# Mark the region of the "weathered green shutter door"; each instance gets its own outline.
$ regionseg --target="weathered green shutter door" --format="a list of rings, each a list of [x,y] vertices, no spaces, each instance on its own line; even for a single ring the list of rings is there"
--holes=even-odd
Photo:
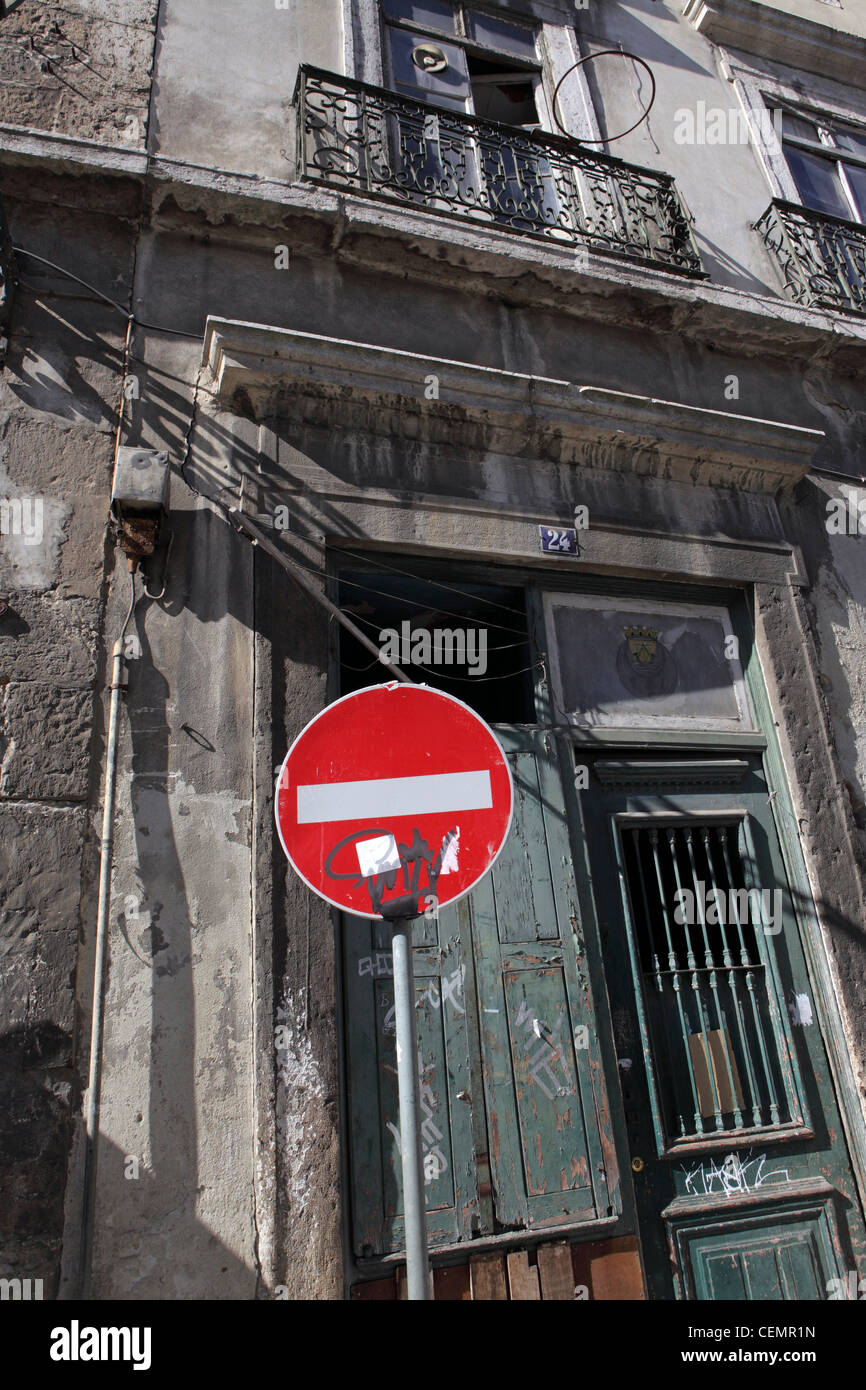
[[[470,896],[433,920],[419,920],[414,930],[428,1230],[431,1245],[449,1244],[494,1231],[612,1219],[618,1210],[618,1182],[580,926],[559,759],[553,741],[543,734],[500,732],[515,779],[515,812],[511,835],[495,868]],[[361,1257],[402,1249],[401,1183],[389,928],[346,917],[344,921],[350,1145],[355,1251]],[[492,1181],[492,1207],[485,1194],[488,1170]]]
[[[525,748],[510,755],[516,795],[513,831],[492,873],[478,886],[468,903],[475,955],[490,1160],[496,1216],[501,1227],[557,1225],[613,1215],[615,1175],[605,1171],[605,1154],[613,1149],[584,953],[557,752],[550,735],[524,736]]]
[[[390,927],[345,916],[344,931],[348,1026],[346,1031],[355,1252],[363,1257],[403,1248],[402,1187]],[[468,1237],[477,1218],[477,1197],[471,1124],[468,1025],[456,914],[452,911],[434,919],[419,919],[413,927],[416,1010],[418,1025],[423,1148],[429,1244],[441,1245]]]

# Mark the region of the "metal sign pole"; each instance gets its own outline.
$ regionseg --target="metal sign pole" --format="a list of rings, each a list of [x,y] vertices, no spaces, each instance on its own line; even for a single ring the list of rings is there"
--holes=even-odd
[[[412,951],[412,919],[398,918],[393,921],[392,956],[394,990],[405,1235],[407,1263],[407,1295],[409,1300],[425,1301],[430,1299],[429,1284],[425,1192],[420,1125],[421,1120]]]

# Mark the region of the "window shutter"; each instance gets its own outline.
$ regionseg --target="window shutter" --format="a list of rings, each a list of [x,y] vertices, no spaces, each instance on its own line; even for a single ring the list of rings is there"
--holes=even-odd
[[[524,730],[509,757],[515,782],[515,808],[511,834],[494,869],[468,897],[433,920],[419,919],[413,930],[428,1227],[431,1246],[461,1242],[494,1229],[534,1229],[602,1219],[618,1214],[618,1181],[589,980],[584,958],[559,759],[550,737]],[[350,1137],[355,1251],[361,1257],[403,1249],[400,1156],[389,927],[346,918],[344,925]],[[492,1184],[492,1208],[486,1196],[488,1168]]]
[[[348,1016],[347,1041],[354,1245],[360,1257],[403,1249],[402,1181],[390,932],[389,926],[346,917],[344,931]],[[429,1243],[442,1245],[468,1237],[477,1223],[477,1195],[471,1123],[468,1031],[456,914],[453,910],[436,919],[421,919],[413,925],[415,989],[419,1042],[418,1057]]]
[[[614,1200],[615,1174],[605,1172],[605,1152],[612,1156],[607,1105],[598,1054],[598,1039],[581,941],[577,899],[558,759],[547,738],[539,747],[510,756],[516,792],[512,833],[494,869],[469,899],[478,986],[480,1032],[495,1208],[499,1223],[505,1227],[556,1225],[606,1217]]]
[[[459,46],[447,42],[435,34],[426,35],[389,26],[387,30],[389,59],[392,83],[395,90],[417,100],[447,107],[452,110],[466,111],[470,86],[465,54]],[[447,64],[439,71],[426,71],[413,60],[415,49],[431,46],[442,53]]]

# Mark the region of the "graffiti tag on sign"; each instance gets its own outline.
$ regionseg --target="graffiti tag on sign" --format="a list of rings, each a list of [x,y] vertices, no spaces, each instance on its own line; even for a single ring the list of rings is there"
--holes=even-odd
[[[447,832],[438,851],[434,850],[418,829],[414,826],[410,845],[398,842],[388,829],[373,827],[356,831],[336,843],[325,860],[324,873],[329,879],[350,881],[353,888],[367,886],[373,911],[380,913],[385,893],[393,891],[400,871],[403,876],[402,886],[405,894],[420,898],[424,887],[422,879],[426,872],[426,890],[435,895],[440,873],[448,871],[449,852],[459,840],[459,827]],[[342,848],[359,842],[380,845],[378,862],[371,866],[375,871],[365,873],[355,869],[345,872],[336,871],[332,866]],[[422,912],[424,904],[419,901],[418,910]]]

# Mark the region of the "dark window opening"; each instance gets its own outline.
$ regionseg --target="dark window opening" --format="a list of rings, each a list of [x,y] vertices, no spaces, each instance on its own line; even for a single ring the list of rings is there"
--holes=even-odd
[[[501,60],[489,61],[469,54],[467,59],[474,113],[481,118],[512,125],[538,125],[539,119],[534,97],[532,75]]]
[[[518,587],[493,584],[462,583],[450,573],[441,580],[426,574],[397,574],[371,566],[355,565],[340,572],[338,604],[389,659],[413,680],[441,690],[463,701],[490,723],[531,723],[535,722],[532,661],[523,591]],[[366,650],[350,632],[339,629],[340,695],[393,679],[384,664]]]

